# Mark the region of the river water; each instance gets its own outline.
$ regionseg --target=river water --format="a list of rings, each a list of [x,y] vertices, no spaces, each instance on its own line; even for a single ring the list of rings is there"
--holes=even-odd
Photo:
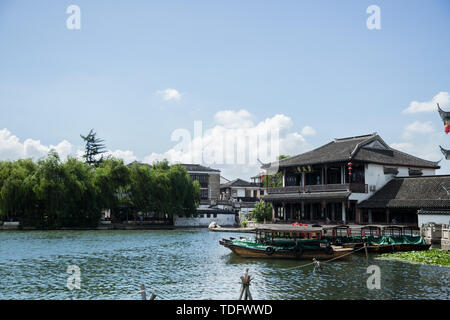
[[[242,259],[218,244],[222,237],[252,236],[248,234],[219,233],[206,230],[168,230],[158,231],[0,231],[0,299],[140,299],[139,286],[144,283],[148,292],[156,293],[158,299],[237,299],[240,291],[239,278],[247,267],[254,279],[250,288],[254,299],[450,299],[450,268],[380,260],[370,257],[369,264],[379,266],[381,274],[381,289],[368,289],[367,280],[370,276],[364,255],[352,255],[350,259],[325,263],[321,272],[316,272],[312,266],[300,267],[308,261]],[[67,269],[71,264],[80,267],[80,289],[67,289],[67,282],[71,283]]]

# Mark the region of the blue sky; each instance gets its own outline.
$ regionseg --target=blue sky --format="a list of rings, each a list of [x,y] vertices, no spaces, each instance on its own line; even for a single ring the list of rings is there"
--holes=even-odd
[[[0,4],[0,129],[0,158],[5,159],[23,156],[36,156],[66,140],[65,149],[73,153],[82,145],[79,135],[94,127],[109,149],[129,159],[148,160],[150,154],[163,156],[177,144],[171,140],[171,133],[179,127],[193,131],[194,121],[202,120],[204,129],[224,125],[223,110],[232,111],[232,120],[248,122],[251,127],[272,119],[278,114],[285,117],[281,124],[286,146],[282,153],[302,152],[325,143],[334,138],[378,132],[389,145],[434,161],[441,159],[437,144],[450,148],[450,137],[443,134],[443,125],[435,111],[404,113],[413,101],[433,104],[434,97],[446,107],[450,83],[450,5],[447,0],[419,1],[175,1],[15,1],[3,0]],[[381,30],[370,30],[366,27],[367,7],[374,4],[381,8]],[[73,3],[81,8],[81,30],[68,30],[66,8]],[[231,178],[238,176],[248,179],[255,167],[251,165],[248,170],[230,169],[226,173]],[[176,89],[176,99],[164,100],[164,89]],[[444,159],[442,173],[450,173]],[[314,132],[302,131],[305,126],[312,127]]]

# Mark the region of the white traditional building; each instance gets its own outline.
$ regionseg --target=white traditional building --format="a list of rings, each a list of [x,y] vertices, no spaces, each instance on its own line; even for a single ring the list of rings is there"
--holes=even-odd
[[[235,212],[227,210],[223,210],[215,208],[199,208],[197,211],[197,217],[174,217],[174,227],[208,227],[211,222],[215,222],[219,225],[223,227],[227,227],[236,226],[238,222],[237,214]]]
[[[337,139],[311,151],[284,159],[261,167],[267,170],[271,167],[279,168],[283,175],[283,186],[279,188],[268,188],[268,194],[263,199],[272,203],[274,208],[273,219],[286,221],[295,220],[337,223],[361,223],[372,222],[389,223],[393,220],[399,222],[417,224],[417,210],[412,214],[403,214],[400,208],[380,208],[376,210],[371,208],[370,199],[390,181],[408,177],[432,176],[439,167],[438,163],[418,158],[392,148],[375,133],[368,135]]]

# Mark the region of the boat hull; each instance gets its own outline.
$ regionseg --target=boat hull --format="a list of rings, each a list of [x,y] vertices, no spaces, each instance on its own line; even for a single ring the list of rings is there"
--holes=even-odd
[[[432,244],[406,244],[384,245],[377,245],[371,244],[369,247],[369,252],[384,253],[400,252],[415,251],[425,251],[429,249],[431,245]]]
[[[230,242],[220,241],[220,244],[229,249],[234,253],[244,258],[252,258],[275,259],[294,259],[298,260],[305,259],[313,259],[324,260],[333,258],[338,257],[349,256],[349,253],[354,250],[350,248],[342,248],[334,247],[332,252],[328,253],[322,250],[307,250],[303,251],[301,255],[297,255],[290,250],[277,250],[273,253],[269,254],[264,250],[235,245]]]

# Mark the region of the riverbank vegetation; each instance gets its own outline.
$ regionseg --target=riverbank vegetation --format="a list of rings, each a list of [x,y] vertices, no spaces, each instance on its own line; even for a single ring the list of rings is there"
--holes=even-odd
[[[200,187],[198,182],[191,180],[185,168],[180,165],[169,165],[166,160],[151,166],[136,163],[130,166],[125,166],[122,160],[111,158],[102,159],[98,162],[87,163],[70,157],[63,163],[56,152],[50,151],[47,157],[36,162],[30,159],[0,162],[0,220],[11,221],[20,221],[22,226],[43,228],[78,227],[95,227],[99,222],[102,209],[111,209],[113,219],[118,217],[121,208],[125,207],[133,214],[140,212],[151,213],[168,217],[175,215],[190,216],[196,214],[196,209],[199,202]]]
[[[424,264],[446,266],[450,266],[450,252],[448,251],[436,249],[432,249],[425,251],[413,251],[407,252],[387,253],[383,254],[379,257],[382,259],[393,259],[397,260],[410,262]]]

